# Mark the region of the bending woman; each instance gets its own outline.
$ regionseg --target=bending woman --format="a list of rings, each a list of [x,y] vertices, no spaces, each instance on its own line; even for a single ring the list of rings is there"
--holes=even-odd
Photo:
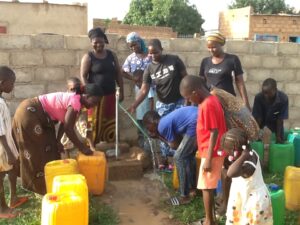
[[[64,150],[60,141],[64,131],[68,137],[81,152],[87,155],[94,154],[84,143],[80,142],[74,130],[74,126],[78,115],[82,107],[90,108],[98,104],[101,93],[101,89],[93,85],[86,86],[86,95],[82,95],[74,93],[59,92],[42,95],[31,99],[24,100],[17,108],[13,121],[13,132],[20,154],[20,167],[22,186],[26,189],[41,194],[46,194],[46,188],[44,174],[44,167],[47,162],[60,159],[60,151]],[[59,130],[56,136],[55,125],[56,122],[60,122]]]
[[[101,141],[114,142],[115,138],[115,99],[116,83],[120,88],[120,95],[119,100],[123,101],[123,80],[119,63],[115,53],[105,48],[105,44],[108,44],[108,38],[100,28],[95,28],[89,31],[88,36],[90,39],[93,50],[85,54],[82,58],[80,72],[83,85],[88,83],[97,84],[103,91],[103,96],[100,100],[99,106],[89,111],[89,127],[92,133],[88,134],[92,138],[94,145]]]

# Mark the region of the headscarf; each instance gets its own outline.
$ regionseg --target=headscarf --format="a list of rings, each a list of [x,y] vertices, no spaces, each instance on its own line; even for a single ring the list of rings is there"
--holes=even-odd
[[[93,83],[89,83],[85,85],[84,88],[84,93],[90,96],[103,96],[104,94],[102,88],[98,85]]]
[[[226,39],[221,33],[217,32],[212,32],[214,33],[211,33],[207,36],[206,41],[212,41],[217,42],[221,44],[223,46],[225,45]]]
[[[101,28],[98,27],[96,28],[91,29],[88,33],[88,37],[92,40],[92,39],[97,37],[104,38],[105,43],[107,44],[109,43],[108,40],[107,36],[105,34]]]
[[[132,32],[128,34],[126,40],[127,43],[134,42],[138,42],[136,43],[140,44],[140,47],[143,53],[147,53],[147,50],[145,42],[136,32]]]

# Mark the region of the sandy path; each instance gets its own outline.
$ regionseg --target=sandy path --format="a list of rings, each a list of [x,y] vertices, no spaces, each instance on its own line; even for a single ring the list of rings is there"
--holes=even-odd
[[[105,193],[103,197],[105,202],[113,206],[117,211],[121,220],[120,225],[173,225],[178,223],[169,219],[169,215],[163,211],[158,209],[159,202],[163,199],[167,198],[166,190],[160,181],[156,180],[151,180],[147,178],[143,178],[138,181],[134,180],[118,181],[109,182],[106,188]]]

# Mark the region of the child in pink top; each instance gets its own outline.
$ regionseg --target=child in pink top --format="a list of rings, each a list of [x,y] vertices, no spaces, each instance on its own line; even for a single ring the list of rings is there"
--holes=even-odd
[[[38,98],[44,110],[48,114],[51,119],[55,121],[64,122],[65,118],[65,115],[69,106],[73,108],[75,112],[79,112],[81,108],[81,96],[75,93],[59,92],[55,92],[57,93],[53,93],[42,95],[41,94]]]

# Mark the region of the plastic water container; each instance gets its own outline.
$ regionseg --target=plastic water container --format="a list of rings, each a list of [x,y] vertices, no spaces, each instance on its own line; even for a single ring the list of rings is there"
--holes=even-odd
[[[285,199],[284,192],[283,190],[279,188],[279,186],[274,184],[270,184],[269,186],[269,190],[271,198],[273,214],[273,225],[284,225],[285,223]]]
[[[282,144],[277,144],[273,143],[271,144],[270,145],[269,158],[269,162],[268,167],[270,172],[276,173],[276,172],[280,173],[284,173],[286,167],[289,166],[293,166],[294,164],[295,158],[294,145],[290,143]]]
[[[295,166],[300,166],[300,133],[297,133],[293,132],[288,135],[288,141],[289,143],[293,143],[294,144],[295,154]]]
[[[296,133],[300,134],[300,127],[296,127],[292,129],[290,129],[290,133]]]
[[[287,140],[288,136],[291,132],[291,130],[285,129],[284,130],[284,140]],[[276,141],[276,137],[275,133],[272,133],[271,139],[271,143],[275,142],[273,143],[275,143]]]
[[[77,161],[73,159],[66,159],[64,160],[58,160],[52,161],[47,163],[44,168],[47,193],[51,193],[52,191],[52,185],[54,177],[58,175],[74,174],[78,174],[79,173]]]
[[[41,225],[88,225],[87,220],[88,222],[88,215],[84,208],[84,201],[80,196],[73,192],[67,193],[50,193],[46,194],[43,198],[42,205]]]
[[[251,148],[257,152],[261,161],[265,160],[264,159],[264,144],[260,141],[254,141],[256,142],[251,142],[250,144]]]
[[[176,191],[179,187],[179,180],[177,170],[176,164],[174,163],[173,173],[172,180],[173,187]]]
[[[218,182],[216,190],[216,194],[219,195],[223,193],[222,185],[222,181],[221,178]]]
[[[286,208],[290,210],[300,210],[300,191],[299,193],[300,187],[300,168],[289,166],[288,166],[285,171],[284,178],[284,187],[286,203]]]
[[[80,174],[72,174],[68,175],[64,175],[56,176],[53,181],[52,192],[55,193],[66,193],[73,192],[80,196],[82,199],[84,203],[84,211],[87,215],[88,213],[88,202],[89,204],[88,195],[88,188],[87,186],[85,177]],[[89,224],[87,220],[85,224]]]
[[[79,170],[79,171],[86,179],[89,192],[96,195],[99,195],[103,193],[105,185],[105,180],[106,176],[107,166],[105,155],[104,153],[99,151],[95,151],[93,155],[89,156],[79,153],[77,159]]]
[[[287,140],[289,143],[293,143],[295,138],[295,137],[299,135],[299,133],[293,132],[292,132],[288,135]]]

